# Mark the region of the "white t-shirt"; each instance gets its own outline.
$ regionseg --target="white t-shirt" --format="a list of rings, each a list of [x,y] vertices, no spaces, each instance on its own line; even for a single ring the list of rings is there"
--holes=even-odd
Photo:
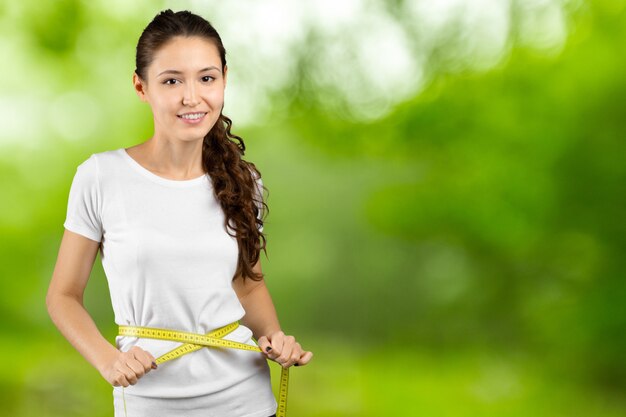
[[[210,176],[206,175],[190,180],[172,180],[156,175],[135,161],[123,148],[93,154],[77,167],[69,194],[65,228],[102,244],[101,260],[107,279],[116,324],[164,328],[204,334],[242,318],[245,312],[232,286],[232,281],[238,258],[237,240],[228,235],[224,227],[224,213],[214,195]],[[266,358],[259,352],[207,347],[163,363],[140,378],[137,384],[124,388],[127,415],[131,417],[200,416],[267,417],[276,412],[277,405],[271,387],[269,368]],[[117,335],[115,341],[117,349],[125,351],[136,345],[149,352],[156,358],[184,343]],[[242,325],[223,338],[256,346],[249,328]],[[113,387],[115,416],[125,416],[122,400],[122,387]],[[260,193],[263,180],[256,178]]]

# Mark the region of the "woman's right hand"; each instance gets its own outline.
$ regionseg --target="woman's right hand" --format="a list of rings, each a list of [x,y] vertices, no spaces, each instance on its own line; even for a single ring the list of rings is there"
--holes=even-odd
[[[114,386],[120,386],[127,387],[130,385],[135,385],[140,378],[153,369],[157,369],[156,360],[150,353],[137,346],[133,346],[128,351],[124,352],[118,351],[118,353],[109,364],[107,364],[101,374],[108,382]]]

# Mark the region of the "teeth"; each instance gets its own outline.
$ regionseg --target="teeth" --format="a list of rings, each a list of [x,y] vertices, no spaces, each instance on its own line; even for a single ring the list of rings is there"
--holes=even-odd
[[[190,119],[194,120],[203,117],[205,113],[198,113],[194,114],[181,115],[180,118]]]

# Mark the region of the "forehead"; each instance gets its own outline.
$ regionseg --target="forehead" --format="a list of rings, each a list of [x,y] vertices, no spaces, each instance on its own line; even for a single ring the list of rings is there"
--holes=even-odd
[[[173,69],[192,72],[199,68],[203,68],[211,66],[222,67],[220,56],[217,47],[211,41],[198,37],[183,37],[177,36],[169,41],[156,51],[149,71],[158,73],[166,69]]]

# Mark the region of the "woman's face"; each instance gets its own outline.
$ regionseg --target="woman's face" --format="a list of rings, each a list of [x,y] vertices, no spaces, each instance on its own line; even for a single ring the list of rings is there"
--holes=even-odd
[[[176,36],[157,51],[147,71],[148,80],[142,82],[136,74],[133,75],[133,82],[137,93],[141,100],[149,103],[153,112],[155,136],[186,141],[192,141],[204,138],[219,118],[224,102],[224,92],[226,84],[227,66],[222,74],[221,68],[222,64],[217,48],[212,42],[200,37],[186,37]],[[184,115],[201,116],[200,118],[190,120],[180,116]]]

